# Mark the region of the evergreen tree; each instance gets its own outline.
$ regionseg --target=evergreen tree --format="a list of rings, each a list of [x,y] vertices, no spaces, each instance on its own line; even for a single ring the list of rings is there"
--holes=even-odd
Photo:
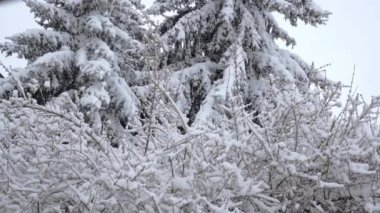
[[[9,37],[10,42],[1,45],[0,49],[9,55],[14,53],[28,61],[26,68],[22,71],[13,73],[13,77],[1,81],[0,95],[8,95],[15,87],[15,78],[24,84],[24,88],[41,104],[48,102],[51,98],[68,91],[74,96],[79,96],[77,102],[86,113],[87,117],[98,132],[108,120],[114,130],[120,128],[120,122],[124,125],[130,121],[139,113],[139,101],[132,90],[134,73],[142,69],[143,65],[141,60],[143,47],[142,43],[144,31],[142,27],[144,23],[140,1],[119,0],[115,1],[101,0],[94,1],[84,0],[75,1],[53,0],[26,0],[25,2],[37,19],[37,21],[44,29],[31,30]]]
[[[279,12],[295,26],[299,20],[309,24],[316,25],[325,23],[329,13],[322,10],[311,0],[303,1],[262,1],[226,0],[196,1],[157,0],[150,9],[151,14],[168,16],[160,26],[160,32],[167,51],[166,57],[162,62],[162,66],[168,66],[170,71],[169,90],[183,113],[189,118],[188,123],[194,126],[208,126],[216,129],[221,122],[216,120],[222,115],[217,105],[229,103],[229,100],[239,94],[239,106],[248,105],[249,111],[261,112],[272,109],[280,103],[282,99],[296,92],[307,92],[310,82],[322,80],[313,72],[312,68],[295,55],[279,48],[275,43],[275,39],[283,39],[287,45],[294,45],[295,41],[283,30],[278,25],[271,12]],[[171,16],[166,14],[171,12],[175,14]]]

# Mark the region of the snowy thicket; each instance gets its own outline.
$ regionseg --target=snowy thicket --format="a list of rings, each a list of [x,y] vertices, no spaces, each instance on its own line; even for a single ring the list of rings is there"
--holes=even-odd
[[[164,17],[156,31],[148,30],[149,19],[138,0],[25,0],[45,30],[32,30],[10,37],[11,42],[2,44],[0,48],[9,54],[15,53],[29,61],[25,69],[7,70],[9,76],[0,80],[0,212],[349,212],[380,211],[379,153],[380,145],[378,118],[380,97],[374,97],[370,103],[363,102],[361,96],[350,92],[344,105],[339,102],[342,86],[325,78],[321,71],[304,62],[297,56],[278,47],[274,39],[284,39],[290,46],[296,42],[277,25],[272,13],[281,13],[293,26],[299,21],[314,25],[323,24],[329,15],[310,0],[301,1],[295,0],[213,0],[205,1],[157,0],[147,12]]]

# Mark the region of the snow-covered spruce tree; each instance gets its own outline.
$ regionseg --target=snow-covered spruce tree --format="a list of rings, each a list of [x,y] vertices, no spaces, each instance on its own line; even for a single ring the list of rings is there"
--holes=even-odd
[[[226,102],[237,94],[241,94],[241,105],[251,103],[250,109],[259,112],[273,108],[278,104],[274,99],[287,93],[302,92],[307,91],[310,81],[318,80],[314,75],[311,68],[296,56],[284,50],[278,48],[274,39],[282,39],[289,45],[294,45],[295,41],[284,31],[277,24],[271,12],[278,12],[282,14],[294,25],[300,20],[313,25],[323,24],[326,20],[329,13],[322,10],[310,0],[304,1],[264,1],[223,0],[203,1],[172,1],[160,0],[155,2],[150,10],[152,14],[164,15],[168,12],[175,12],[173,16],[165,19],[159,28],[163,40],[166,45],[167,57],[162,61],[162,65],[168,66],[170,71],[174,72],[169,82],[171,93],[181,110],[189,119],[188,123],[194,126],[218,126],[217,118],[219,114],[217,104]],[[280,90],[281,95],[275,93],[270,89],[273,85]]]
[[[64,92],[71,91],[72,96],[78,95],[78,103],[85,112],[86,116],[98,132],[107,124],[114,130],[120,128],[120,124],[125,125],[137,114],[139,102],[130,87],[133,83],[133,72],[141,70],[143,65],[141,58],[143,34],[143,16],[141,12],[142,6],[139,1],[119,0],[114,1],[102,0],[91,1],[87,0],[72,1],[58,0],[26,0],[25,2],[37,19],[37,21],[44,29],[31,30],[9,37],[10,42],[0,45],[0,49],[9,55],[14,53],[28,61],[28,65],[23,71],[14,73],[8,78],[1,81],[0,95],[8,95],[15,87],[15,79],[21,82],[26,90],[37,100],[39,104],[44,104],[52,98]]]

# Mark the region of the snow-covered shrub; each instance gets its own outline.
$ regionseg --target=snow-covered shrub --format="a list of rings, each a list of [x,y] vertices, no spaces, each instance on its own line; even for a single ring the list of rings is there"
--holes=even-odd
[[[230,117],[222,117],[221,129],[205,131],[187,127],[181,132],[162,115],[176,117],[180,116],[171,104],[165,105],[157,101],[149,132],[143,128],[123,131],[122,146],[116,149],[110,146],[110,135],[98,133],[84,121],[84,116],[75,103],[75,93],[64,93],[48,102],[46,106],[37,105],[34,99],[27,100],[14,97],[0,102],[0,169],[0,179],[1,211],[42,212],[68,211],[73,212],[139,212],[266,212],[373,211],[379,209],[379,149],[380,143],[377,117],[380,98],[375,98],[368,105],[356,96],[350,96],[338,115],[331,112],[339,106],[340,84],[325,84],[324,89],[316,88],[306,95],[289,98],[272,111],[258,115],[234,106],[232,101],[229,106],[219,106]],[[166,91],[158,89],[157,97],[170,98],[169,94],[162,94]],[[260,124],[254,121],[259,115]],[[150,144],[147,150],[147,140]]]
[[[227,105],[220,105],[218,109],[228,116],[220,118],[220,128],[205,131],[190,127],[183,136],[175,132],[167,141],[162,140],[149,150],[150,155],[157,153],[156,157],[165,167],[158,169],[170,174],[166,193],[160,196],[167,206],[162,206],[162,211],[187,212],[322,212],[372,211],[378,210],[379,204],[378,196],[380,184],[378,179],[379,171],[379,130],[377,117],[380,99],[376,97],[368,104],[351,95],[342,108],[339,100],[341,88],[339,84],[325,83],[322,88],[316,87],[303,95],[296,94],[286,98],[278,97],[278,105],[274,110],[259,114],[246,111],[249,106],[239,107],[232,101]],[[333,114],[338,109],[342,111],[338,114]],[[230,100],[239,100],[237,96]]]

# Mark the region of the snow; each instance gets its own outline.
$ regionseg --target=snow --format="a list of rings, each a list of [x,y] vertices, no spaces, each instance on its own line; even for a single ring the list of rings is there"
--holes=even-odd
[[[380,203],[375,203],[369,202],[365,204],[365,210],[370,213],[375,212],[379,212],[380,210]]]
[[[335,183],[333,182],[329,182],[319,181],[320,187],[323,188],[341,188],[345,186],[342,184]]]
[[[101,107],[109,104],[111,98],[105,88],[106,84],[104,81],[102,84],[98,85],[94,85],[87,88],[85,92],[86,93],[81,99],[81,105],[85,107],[95,108],[99,110],[103,108]]]
[[[234,1],[232,0],[225,0],[222,8],[220,14],[221,12],[220,16],[228,23],[231,23],[233,21],[234,11]]]
[[[194,187],[191,186],[191,180],[190,180],[187,178],[181,178],[177,177],[172,180],[172,185],[173,189],[186,190],[190,190]]]
[[[81,70],[84,76],[88,76],[95,79],[100,80],[104,79],[105,76],[110,75],[111,71],[112,73],[112,68],[110,63],[104,59],[99,59],[95,60],[92,60],[86,61],[86,63],[81,66]]]
[[[49,65],[58,68],[57,70],[64,70],[66,66],[67,67],[68,67],[74,55],[74,52],[70,50],[67,50],[63,49],[63,50],[52,53],[47,53],[44,55],[38,58],[32,63],[31,63],[30,67],[39,66],[47,66]]]
[[[308,157],[302,154],[295,152],[293,152],[288,150],[282,155],[282,159],[284,159],[286,161],[307,161],[308,159]]]
[[[370,171],[369,168],[369,164],[365,163],[359,163],[350,161],[349,166],[350,166],[350,170],[355,173],[364,174],[376,174],[376,171]]]
[[[50,81],[45,81],[44,83],[44,87],[49,88],[51,87],[51,85]]]
[[[103,16],[98,16],[100,15],[96,16],[92,16],[88,17],[87,27],[96,32],[101,32],[103,31],[102,20],[101,21],[102,17]]]

